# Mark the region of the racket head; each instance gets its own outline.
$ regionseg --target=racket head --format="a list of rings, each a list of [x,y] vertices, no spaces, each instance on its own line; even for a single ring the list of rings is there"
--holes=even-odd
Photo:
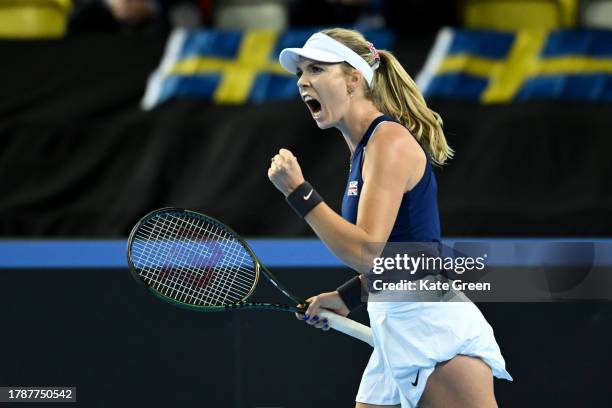
[[[200,311],[222,311],[245,302],[254,292],[260,276],[260,262],[245,241],[230,228],[218,220],[203,214],[179,208],[163,208],[150,212],[138,221],[129,235],[127,247],[127,256],[129,268],[133,277],[155,295],[165,301],[183,308]]]

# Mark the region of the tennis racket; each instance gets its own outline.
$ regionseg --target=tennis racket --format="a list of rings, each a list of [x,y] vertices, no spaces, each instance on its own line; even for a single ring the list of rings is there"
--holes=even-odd
[[[194,310],[209,312],[243,309],[257,309],[304,313],[306,308],[295,306],[306,302],[288,291],[260,261],[245,241],[231,229],[219,221],[200,213],[177,208],[163,208],[152,212],[140,219],[130,233],[127,250],[128,264],[134,278],[148,288],[154,295],[174,305]],[[320,317],[327,319],[331,328],[363,341],[373,346],[371,328],[329,311],[321,311]],[[247,302],[259,282],[260,275],[264,276],[295,305]]]

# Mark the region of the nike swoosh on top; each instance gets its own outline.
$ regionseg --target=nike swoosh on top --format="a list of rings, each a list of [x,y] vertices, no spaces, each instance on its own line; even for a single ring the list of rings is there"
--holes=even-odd
[[[314,190],[312,188],[311,190],[308,194],[303,196],[304,201],[305,200],[308,200],[312,194]]]

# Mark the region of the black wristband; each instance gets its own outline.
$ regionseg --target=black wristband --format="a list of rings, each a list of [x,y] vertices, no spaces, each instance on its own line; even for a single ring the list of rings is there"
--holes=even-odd
[[[317,205],[323,201],[321,197],[308,182],[305,181],[286,197],[286,200],[291,207],[299,216],[303,218]]]
[[[340,286],[336,289],[339,295],[349,310],[352,311],[356,309],[362,305],[362,287],[361,280],[359,274],[357,276],[346,282]]]

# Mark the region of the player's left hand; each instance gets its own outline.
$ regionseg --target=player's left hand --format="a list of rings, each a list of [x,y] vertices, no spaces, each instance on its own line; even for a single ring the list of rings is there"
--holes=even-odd
[[[279,191],[284,194],[286,198],[291,192],[305,181],[296,157],[288,150],[283,148],[279,150],[279,153],[272,157],[270,167],[268,170],[268,176],[270,180]]]
[[[311,297],[306,300],[308,307],[305,313],[306,314],[296,313],[295,317],[315,327],[326,331],[330,329],[327,319],[319,317],[320,312],[325,309],[330,310],[335,313],[342,316],[347,316],[350,312],[339,295],[337,290],[333,292],[322,293],[316,296]]]

